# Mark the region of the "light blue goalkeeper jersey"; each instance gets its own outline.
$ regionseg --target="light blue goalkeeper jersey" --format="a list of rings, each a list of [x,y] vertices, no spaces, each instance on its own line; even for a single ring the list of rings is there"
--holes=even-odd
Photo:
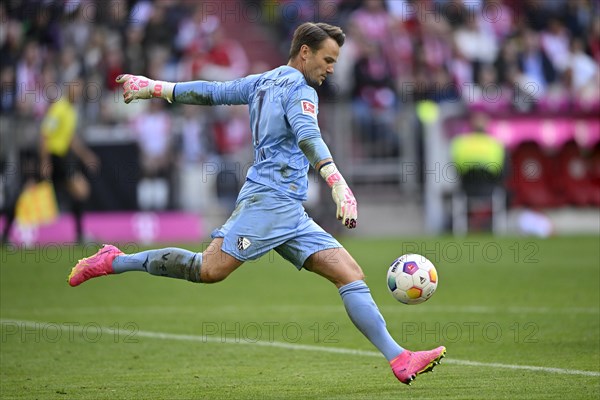
[[[255,154],[254,163],[247,173],[247,179],[280,191],[293,198],[304,201],[307,195],[309,161],[299,147],[299,142],[321,136],[317,121],[318,107],[318,98],[315,90],[309,86],[301,72],[289,66],[281,66],[270,71],[227,82],[211,82],[201,81],[178,83],[174,90],[174,101],[191,104],[212,105],[226,104],[230,105],[249,104],[250,124]]]

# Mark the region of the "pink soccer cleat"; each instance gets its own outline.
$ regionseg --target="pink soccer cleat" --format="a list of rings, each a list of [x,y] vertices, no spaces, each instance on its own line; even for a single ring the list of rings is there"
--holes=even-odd
[[[81,259],[72,270],[68,278],[69,285],[75,287],[92,278],[107,275],[113,273],[112,263],[115,257],[124,254],[117,247],[110,245],[104,245],[97,253],[89,257]]]
[[[423,351],[413,352],[406,350],[390,362],[394,375],[403,383],[410,385],[413,380],[420,374],[432,371],[435,366],[440,363],[440,361],[446,354],[446,349],[443,345],[437,348],[429,351]]]

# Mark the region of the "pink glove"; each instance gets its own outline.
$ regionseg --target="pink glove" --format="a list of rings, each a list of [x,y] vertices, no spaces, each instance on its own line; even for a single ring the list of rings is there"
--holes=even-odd
[[[132,101],[138,99],[162,98],[172,103],[173,99],[173,94],[175,83],[170,82],[158,81],[152,80],[146,77],[136,75],[124,74],[119,76],[115,79],[117,83],[123,83],[123,87],[124,91],[123,95],[125,103],[128,104]]]
[[[336,213],[337,219],[342,221],[347,228],[352,229],[356,227],[358,215],[357,212],[357,202],[351,190],[343,177],[339,172],[335,164],[330,163],[320,169],[320,173],[332,190],[332,196],[337,208]]]

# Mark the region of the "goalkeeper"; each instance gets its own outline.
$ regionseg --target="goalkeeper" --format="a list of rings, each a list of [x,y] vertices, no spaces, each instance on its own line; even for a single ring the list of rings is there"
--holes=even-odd
[[[156,81],[141,76],[121,75],[116,82],[123,83],[125,104],[137,99],[159,97],[171,102],[202,105],[235,104],[248,104],[255,158],[236,202],[236,208],[224,225],[212,233],[212,242],[204,252],[196,253],[174,247],[126,255],[114,246],[106,245],[94,255],[80,261],[73,269],[68,279],[72,287],[94,277],[131,271],[144,271],[154,275],[171,277],[201,283],[213,283],[223,280],[246,261],[258,258],[273,249],[299,269],[303,268],[329,279],[338,289],[348,314],[355,325],[388,360],[396,377],[403,383],[410,383],[419,373],[430,371],[446,353],[443,346],[430,351],[412,352],[399,346],[388,333],[384,320],[372,298],[361,268],[339,242],[308,217],[302,205],[307,196],[308,172],[310,165],[317,170],[330,187],[337,207],[336,216],[347,228],[352,229],[357,225],[357,201],[335,164],[328,148],[322,139],[317,121],[318,99],[313,87],[321,85],[332,72],[345,36],[340,28],[322,23],[304,23],[296,29],[292,41],[288,64],[263,73],[227,82],[213,82],[199,81],[179,83]]]

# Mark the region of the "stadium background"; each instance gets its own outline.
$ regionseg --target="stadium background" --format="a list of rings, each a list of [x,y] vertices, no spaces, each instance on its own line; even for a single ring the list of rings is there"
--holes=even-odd
[[[89,237],[97,240],[194,241],[204,237],[228,215],[252,155],[248,122],[244,108],[170,106],[155,100],[124,106],[114,78],[125,71],[164,80],[231,79],[284,64],[292,30],[303,21],[321,21],[342,25],[348,36],[333,77],[320,90],[320,123],[325,140],[330,144],[361,205],[361,226],[353,233],[344,232],[333,218],[333,206],[325,187],[315,178],[307,208],[313,217],[333,233],[359,235],[400,235],[437,234],[452,231],[451,198],[457,187],[457,177],[449,172],[448,141],[456,134],[465,131],[469,114],[485,111],[513,155],[524,140],[535,141],[540,162],[533,178],[519,179],[515,167],[506,180],[509,234],[539,223],[541,229],[524,229],[526,234],[600,233],[600,216],[598,212],[600,124],[596,115],[600,108],[600,26],[597,1],[438,0],[224,1],[31,1],[8,1],[1,4],[1,139],[3,199],[19,188],[16,183],[29,172],[23,160],[36,151],[40,121],[50,102],[62,93],[59,85],[83,75],[86,83],[79,133],[100,157],[102,164],[88,174],[93,187],[85,223]],[[54,226],[18,227],[12,240],[25,243],[71,238],[69,216],[64,214]],[[152,150],[167,156],[169,172],[158,179],[158,187],[143,181],[139,150],[151,143]],[[565,160],[561,152],[574,139],[578,154]],[[540,69],[525,61],[529,51],[539,57]],[[431,106],[428,113],[418,113],[421,105]],[[438,115],[433,124],[426,118]]]

